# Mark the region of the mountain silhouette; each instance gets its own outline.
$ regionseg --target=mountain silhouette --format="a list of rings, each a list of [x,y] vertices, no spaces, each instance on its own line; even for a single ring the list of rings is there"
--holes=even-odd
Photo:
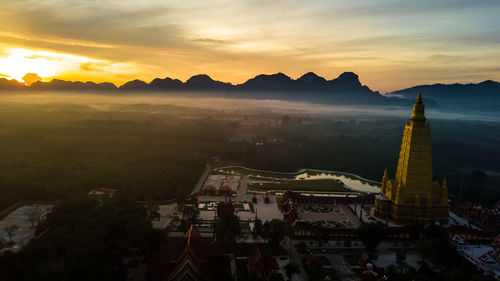
[[[460,83],[450,84],[443,84],[421,85],[395,91],[388,93],[389,96],[399,96],[405,98],[409,98],[415,95],[413,94],[419,90],[423,92],[425,97],[434,100],[442,106],[447,107],[477,109],[500,110],[500,83],[495,81],[488,80],[478,83],[458,84]]]
[[[183,88],[184,83],[177,79],[174,79],[167,77],[163,79],[160,78],[156,78],[149,83],[149,86],[154,90],[179,90]]]
[[[127,82],[119,87],[120,90],[137,91],[150,90],[151,88],[148,83],[138,79],[134,80]]]
[[[28,87],[24,84],[14,79],[10,80],[9,80],[5,78],[0,78],[0,90],[26,90],[27,88]]]
[[[237,86],[238,90],[249,91],[288,91],[292,89],[294,80],[282,73],[278,73],[270,75],[262,74],[248,80],[244,83]]]
[[[55,91],[59,90],[72,91],[108,91],[115,90],[118,88],[113,84],[108,82],[100,83],[95,83],[90,81],[86,82],[74,81],[67,81],[58,79],[54,79],[49,82],[45,82],[39,81],[32,84],[29,88],[37,90],[48,90]]]
[[[214,95],[228,96],[238,98],[276,99],[341,104],[394,105],[404,105],[411,104],[417,92],[421,89],[428,105],[432,106],[437,104],[452,107],[483,108],[496,110],[500,109],[500,83],[490,80],[475,84],[443,84],[421,85],[388,93],[384,96],[361,83],[358,75],[352,72],[344,72],[336,78],[328,80],[312,72],[307,73],[295,80],[280,72],[273,74],[261,74],[249,79],[244,83],[235,85],[213,79],[205,74],[194,75],[185,82],[172,78],[156,78],[148,83],[138,79],[127,82],[119,87],[109,82],[102,83],[70,81],[55,79],[49,82],[38,81],[29,86],[14,80],[0,79],[0,91],[32,90],[69,91],[133,91],[142,92],[146,91],[165,92],[195,92],[199,93],[210,92]]]
[[[210,91],[217,90],[228,90],[232,88],[233,86],[232,84],[214,80],[207,75],[205,74],[201,74],[193,76],[187,80],[184,86],[184,89],[189,90],[206,90]]]

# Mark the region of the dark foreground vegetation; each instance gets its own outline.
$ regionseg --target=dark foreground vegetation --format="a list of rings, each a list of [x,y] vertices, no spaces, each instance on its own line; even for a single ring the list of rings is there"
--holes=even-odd
[[[152,229],[146,208],[137,204],[133,200],[118,197],[114,200],[100,205],[84,197],[77,199],[73,199],[56,206],[47,219],[37,226],[36,233],[39,237],[34,239],[17,254],[8,252],[0,256],[0,264],[1,280],[14,280],[18,281],[27,280],[76,280],[125,280],[128,273],[127,266],[139,263],[141,259],[150,255],[167,236],[163,231]]]
[[[387,165],[390,176],[394,175],[405,117],[388,117],[379,113],[371,115],[340,115],[294,110],[293,114],[283,109],[264,110],[250,107],[244,110],[220,109],[205,109],[169,105],[139,104],[120,104],[118,96],[115,103],[79,102],[65,103],[49,100],[40,103],[26,102],[4,102],[0,104],[0,210],[20,200],[63,200],[87,193],[90,189],[98,187],[115,188],[137,200],[163,200],[181,198],[190,193],[208,163],[215,165],[242,165],[252,168],[288,172],[303,168],[311,168],[343,171],[357,174],[365,178],[379,181]],[[493,122],[431,119],[435,180],[447,176],[451,193],[468,200],[492,204],[499,196],[500,124]],[[220,161],[213,161],[215,155]]]

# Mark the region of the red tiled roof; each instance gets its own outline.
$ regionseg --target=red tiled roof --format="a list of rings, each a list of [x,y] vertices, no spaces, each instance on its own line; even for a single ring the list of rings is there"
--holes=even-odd
[[[227,185],[225,185],[221,187],[219,191],[228,192],[232,192],[232,189]]]
[[[215,186],[211,185],[206,185],[208,186],[204,186],[202,190],[205,191],[215,191],[216,193],[217,189]]]
[[[183,237],[168,237],[166,241],[161,245],[159,250],[154,254],[147,264],[147,274],[148,280],[155,281],[178,280],[200,280],[210,280],[213,270],[209,264],[216,258],[223,255],[218,246],[212,239],[201,236],[192,225]]]

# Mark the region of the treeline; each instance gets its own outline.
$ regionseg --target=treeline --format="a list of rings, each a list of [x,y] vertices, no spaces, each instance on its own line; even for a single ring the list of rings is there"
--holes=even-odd
[[[120,193],[127,193],[138,200],[158,200],[173,199],[179,193],[187,194],[191,192],[205,168],[207,161],[226,147],[228,137],[223,128],[209,127],[194,121],[190,122],[171,124],[159,121],[142,120],[138,117],[136,121],[113,120],[109,117],[104,120],[52,121],[18,123],[12,124],[0,123],[0,150],[2,154],[0,158],[0,210],[20,200],[62,200],[88,193],[89,189],[102,187],[119,189]],[[135,116],[127,116],[130,120]]]
[[[37,226],[36,233],[40,237],[32,240],[18,253],[7,252],[0,256],[0,269],[2,280],[14,280],[19,281],[26,280],[107,280],[125,280],[128,274],[127,267],[135,265],[156,250],[161,242],[165,240],[166,233],[152,228],[148,210],[129,198],[123,198],[119,196],[114,200],[100,204],[89,200],[85,196],[58,204],[43,222]]]
[[[87,193],[90,189],[100,187],[115,188],[140,200],[167,200],[185,196],[193,189],[208,162],[215,156],[222,160],[214,165],[238,164],[257,169],[290,172],[305,168],[343,171],[357,174],[368,179],[379,181],[386,166],[392,178],[395,174],[404,121],[396,119],[365,121],[339,121],[310,117],[296,118],[273,115],[244,118],[240,116],[241,123],[235,124],[237,113],[232,117],[214,115],[210,118],[204,117],[205,111],[186,109],[136,105],[127,107],[127,111],[95,111],[87,106],[47,104],[26,109],[13,110],[11,106],[0,112],[0,210],[20,200],[62,200]],[[456,194],[461,190],[464,198],[491,203],[499,192],[500,178],[489,171],[498,171],[500,127],[497,123],[453,121],[432,121],[433,138],[433,169],[435,179],[440,180],[446,175],[451,193]],[[488,178],[479,184],[470,174],[476,170],[482,170]],[[256,136],[253,140],[231,141],[239,134]],[[253,118],[263,120],[260,125],[249,125]],[[164,114],[149,113],[164,110]]]

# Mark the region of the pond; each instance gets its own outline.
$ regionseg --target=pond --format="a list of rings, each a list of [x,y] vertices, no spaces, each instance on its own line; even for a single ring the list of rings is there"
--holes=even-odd
[[[372,193],[378,193],[380,189],[380,183],[375,181],[364,179],[354,174],[342,172],[311,169],[303,169],[294,173],[285,173],[250,169],[245,167],[237,166],[231,166],[229,167],[225,167],[217,168],[216,171],[222,173],[228,173],[228,174],[249,176],[255,179],[262,179],[260,180],[268,179],[273,181],[290,180],[302,180],[306,181],[313,180],[331,180],[339,182],[339,181],[348,189],[359,192]]]
[[[306,180],[315,180],[324,179],[339,180],[343,183],[345,187],[352,190],[357,191],[369,193],[378,193],[380,189],[380,184],[377,182],[365,179],[353,174],[347,173],[330,171],[314,170],[306,170],[301,173],[295,176],[295,179]]]

